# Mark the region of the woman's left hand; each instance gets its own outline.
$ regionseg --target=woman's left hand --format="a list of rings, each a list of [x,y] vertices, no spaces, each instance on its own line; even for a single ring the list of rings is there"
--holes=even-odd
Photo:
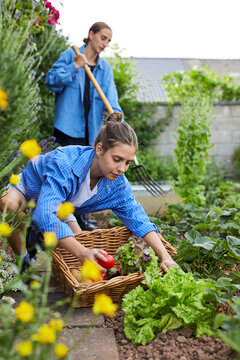
[[[164,260],[161,262],[161,266],[163,270],[167,272],[172,266],[178,266],[178,264],[171,258]]]

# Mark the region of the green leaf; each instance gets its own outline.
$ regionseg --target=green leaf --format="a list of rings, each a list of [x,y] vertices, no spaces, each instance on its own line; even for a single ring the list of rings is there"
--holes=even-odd
[[[226,288],[230,286],[231,284],[232,286],[232,279],[230,278],[223,277],[219,278],[215,283],[215,286],[218,288]]]
[[[227,333],[223,331],[219,330],[217,332],[217,336],[221,338],[227,345],[236,351],[240,353],[240,344],[239,340],[240,336],[240,330],[239,330],[235,329],[237,330],[228,331]]]
[[[195,247],[201,247],[207,250],[211,250],[215,244],[215,242],[208,237],[203,237],[198,231],[192,230],[185,234],[185,236],[191,244]]]
[[[219,228],[226,229],[233,228],[239,230],[240,230],[240,226],[237,222],[233,221],[230,221],[226,223],[218,226],[221,227]]]
[[[225,241],[224,239],[224,244],[227,250],[229,251],[232,256],[239,260],[240,260],[240,239],[236,237],[231,236],[227,236],[226,239]]]

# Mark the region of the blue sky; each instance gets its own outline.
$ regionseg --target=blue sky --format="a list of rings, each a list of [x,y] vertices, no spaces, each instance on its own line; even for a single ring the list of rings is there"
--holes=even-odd
[[[137,0],[93,0],[89,1],[75,0],[61,0],[63,7],[58,0],[50,0],[55,7],[60,10],[60,20],[63,33],[69,36],[71,44],[82,45],[82,39],[86,36],[91,25],[97,21],[104,21],[113,29],[112,43],[117,43],[120,49],[127,49],[122,52],[123,56],[145,57],[190,58],[240,59],[240,0]]]

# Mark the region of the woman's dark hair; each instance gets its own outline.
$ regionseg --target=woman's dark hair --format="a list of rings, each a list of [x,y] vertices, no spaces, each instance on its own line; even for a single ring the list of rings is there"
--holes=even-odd
[[[84,38],[83,41],[86,45],[88,44],[89,40],[89,35],[90,31],[93,31],[94,35],[95,34],[102,30],[103,29],[107,28],[108,29],[112,31],[112,30],[106,23],[102,22],[97,22],[93,24],[89,30],[88,34],[88,38]]]
[[[138,141],[137,136],[134,130],[126,122],[122,122],[122,113],[114,113],[107,118],[105,123],[98,134],[95,140],[95,147],[101,141],[104,152],[112,148],[118,144],[126,144],[132,146],[134,146],[137,151],[138,145]]]

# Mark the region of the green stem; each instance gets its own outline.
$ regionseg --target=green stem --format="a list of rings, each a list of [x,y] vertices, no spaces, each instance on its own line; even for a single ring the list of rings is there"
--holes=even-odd
[[[16,166],[22,161],[22,157],[16,157],[18,158],[14,158],[14,159],[11,163],[4,167],[5,168],[1,171],[0,172],[0,179],[1,179],[12,171],[12,169]]]

